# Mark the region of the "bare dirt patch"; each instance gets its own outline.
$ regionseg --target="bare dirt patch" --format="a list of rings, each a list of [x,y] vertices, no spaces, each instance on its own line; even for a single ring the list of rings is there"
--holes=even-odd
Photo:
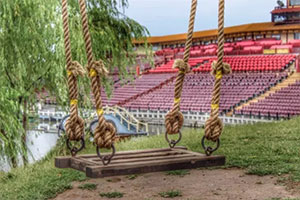
[[[82,183],[73,183],[73,189],[67,191],[57,196],[54,200],[79,200],[83,199],[86,200],[109,199],[104,197],[100,197],[99,193],[118,192],[125,194],[121,199],[134,200],[157,200],[164,199],[158,193],[179,190],[182,196],[173,198],[173,199],[192,200],[257,200],[286,199],[293,199],[300,198],[300,192],[296,190],[288,190],[286,186],[278,183],[278,177],[270,176],[262,176],[246,175],[243,170],[235,169],[218,169],[216,170],[191,170],[190,173],[183,176],[168,175],[164,172],[138,175],[137,177],[123,176],[101,179],[92,179]],[[97,184],[97,188],[92,191],[79,189],[78,186],[85,183],[93,183]]]

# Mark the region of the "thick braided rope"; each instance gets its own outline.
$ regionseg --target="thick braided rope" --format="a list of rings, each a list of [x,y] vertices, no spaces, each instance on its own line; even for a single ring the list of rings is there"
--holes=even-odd
[[[223,129],[223,124],[220,118],[219,117],[219,105],[220,101],[221,89],[222,76],[231,72],[230,66],[228,64],[224,64],[223,62],[224,54],[224,44],[225,40],[224,35],[224,18],[225,4],[225,0],[219,0],[219,6],[218,29],[218,53],[217,57],[218,57],[217,63],[213,63],[212,68],[212,74],[215,75],[215,82],[212,96],[211,105],[211,113],[210,118],[206,121],[205,128],[205,135],[206,139],[213,141],[215,141],[219,138],[222,133]]]
[[[62,0],[62,9],[63,25],[64,35],[65,53],[68,78],[69,97],[70,101],[70,116],[67,121],[66,124],[66,131],[67,137],[71,140],[77,140],[81,139],[84,135],[84,121],[78,114],[78,95],[77,76],[81,75],[81,77],[84,73],[84,71],[82,67],[79,63],[75,61],[75,62],[72,61],[71,48],[70,35],[69,31],[68,12],[68,5],[67,0]]]
[[[188,33],[186,42],[185,47],[184,57],[183,60],[179,59],[174,62],[173,68],[175,68],[179,69],[175,84],[174,99],[174,103],[172,108],[168,113],[165,118],[166,133],[169,134],[178,134],[183,125],[184,119],[184,118],[181,112],[180,111],[180,104],[182,91],[185,75],[187,73],[190,71],[190,67],[188,63],[190,55],[190,51],[192,44],[193,35],[194,29],[194,25],[196,13],[197,5],[197,0],[192,0],[192,1],[189,24]]]
[[[88,68],[90,79],[91,79],[92,89],[95,101],[95,106],[97,111],[98,119],[98,125],[95,130],[94,135],[94,139],[97,146],[101,148],[111,148],[115,139],[116,134],[116,130],[112,124],[106,122],[105,117],[104,119],[104,114],[101,96],[101,82],[100,75],[107,75],[106,70],[102,61],[94,61],[93,54],[91,39],[89,31],[88,19],[85,0],[79,0],[80,12],[81,13],[83,33],[85,44],[86,53],[88,62]]]

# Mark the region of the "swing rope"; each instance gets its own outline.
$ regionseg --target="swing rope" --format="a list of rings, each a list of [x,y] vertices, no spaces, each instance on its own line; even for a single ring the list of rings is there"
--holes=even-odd
[[[115,152],[114,143],[116,136],[116,130],[114,126],[110,123],[106,122],[104,117],[104,113],[101,96],[101,76],[108,76],[108,71],[105,66],[103,60],[95,61],[94,59],[92,47],[91,39],[89,31],[88,19],[85,0],[79,0],[80,11],[85,45],[86,53],[88,63],[87,68],[88,69],[92,87],[92,91],[95,99],[95,104],[96,110],[98,117],[98,125],[95,130],[94,135],[94,141],[97,146],[97,152],[99,156],[102,160],[105,165],[109,164],[109,163]],[[113,154],[109,157],[102,157],[99,152],[99,148],[113,149]]]
[[[212,63],[212,74],[215,78],[214,88],[213,90],[211,104],[211,111],[210,118],[206,121],[205,128],[205,139],[215,142],[218,142],[223,130],[223,124],[219,116],[219,108],[221,91],[221,87],[222,79],[223,75],[231,74],[231,68],[229,64],[223,63],[224,53],[224,45],[225,41],[224,32],[224,20],[225,4],[225,0],[219,0],[219,6],[218,29],[218,52],[217,56],[218,60]],[[210,155],[213,151],[217,150],[209,147],[205,152]]]
[[[78,93],[77,76],[84,76],[85,72],[84,68],[76,61],[72,61],[71,46],[70,38],[69,25],[68,5],[67,0],[62,0],[62,14],[63,20],[64,42],[65,48],[66,66],[68,78],[69,97],[70,101],[70,116],[66,122],[66,132],[68,139],[67,143],[74,157],[79,150],[76,147],[72,148],[69,145],[69,140],[73,141],[77,141],[81,140],[83,142],[81,150],[84,145],[84,128],[85,124],[83,119],[79,116],[78,111]]]
[[[179,59],[175,60],[173,67],[175,69],[179,69],[177,76],[175,85],[174,98],[174,103],[172,108],[167,114],[165,118],[166,134],[166,138],[170,145],[170,147],[174,147],[179,141],[181,139],[181,135],[180,130],[182,128],[184,120],[183,114],[180,111],[180,107],[181,97],[183,86],[185,75],[190,71],[190,67],[188,63],[189,60],[192,43],[194,29],[194,25],[196,13],[197,5],[197,0],[192,0],[190,15],[189,25],[187,38],[185,46],[184,56],[183,59]],[[169,141],[168,136],[168,135],[177,134],[180,133],[180,137],[178,141]]]

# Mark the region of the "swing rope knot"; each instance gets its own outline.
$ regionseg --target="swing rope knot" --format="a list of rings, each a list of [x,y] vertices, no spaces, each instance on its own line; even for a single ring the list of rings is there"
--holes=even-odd
[[[94,77],[99,75],[104,76],[108,76],[109,72],[105,66],[103,60],[98,60],[100,61],[93,61],[92,67],[90,71],[90,77]]]
[[[170,112],[169,111],[165,117],[165,119],[166,133],[172,135],[170,134],[175,134],[179,133],[179,132],[182,127],[184,122],[184,118],[182,113],[178,110],[174,109],[173,108]]]
[[[227,75],[232,73],[232,70],[230,64],[226,63],[221,63],[221,67],[218,67],[218,63],[217,61],[213,61],[212,66],[212,70],[211,74],[217,78],[215,79],[221,79],[223,75]]]
[[[103,114],[102,114],[98,116],[98,125],[95,130],[94,135],[95,142],[98,147],[103,148],[111,149],[114,143],[116,136],[116,129],[112,123],[106,121]]]
[[[174,63],[172,68],[175,69],[179,69],[179,71],[185,74],[190,72],[190,67],[188,63],[184,62],[184,60],[180,59],[176,59]]]
[[[208,140],[215,142],[219,139],[222,133],[223,129],[223,123],[221,119],[217,116],[215,117],[211,117],[206,121],[205,126],[205,138]]]
[[[72,75],[76,77],[80,76],[84,76],[86,72],[84,68],[83,68],[79,62],[75,61],[71,62],[71,65],[68,67],[67,72],[69,76]]]
[[[78,115],[78,108],[77,104],[71,104],[71,107],[70,116],[66,122],[65,129],[66,127],[66,133],[68,137],[71,141],[78,141],[83,138],[85,124],[84,120],[79,116]],[[72,101],[74,101],[73,99]]]

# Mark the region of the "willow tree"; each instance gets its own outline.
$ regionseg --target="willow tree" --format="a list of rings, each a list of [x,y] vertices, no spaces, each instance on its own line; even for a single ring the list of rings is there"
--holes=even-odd
[[[62,26],[61,7],[61,2],[57,0],[2,0],[0,4],[0,82],[1,86],[0,93],[0,149],[2,153],[9,157],[13,164],[16,164],[17,155],[22,154],[25,162],[27,158],[25,142],[28,128],[28,115],[30,110],[35,107],[37,100],[36,92],[45,89],[55,98],[59,104],[66,105],[67,98],[67,94]],[[112,71],[117,65],[121,75],[125,75],[127,71],[126,67],[134,64],[135,58],[134,47],[132,43],[132,38],[142,38],[148,35],[146,28],[126,16],[120,11],[128,6],[127,0],[87,0],[89,19],[91,34],[96,55],[96,59],[102,59]],[[73,59],[79,61],[82,65],[86,64],[78,2],[75,0],[69,0],[70,26]],[[88,102],[90,95],[88,88],[90,82],[86,79],[80,79],[81,91],[81,96]]]

